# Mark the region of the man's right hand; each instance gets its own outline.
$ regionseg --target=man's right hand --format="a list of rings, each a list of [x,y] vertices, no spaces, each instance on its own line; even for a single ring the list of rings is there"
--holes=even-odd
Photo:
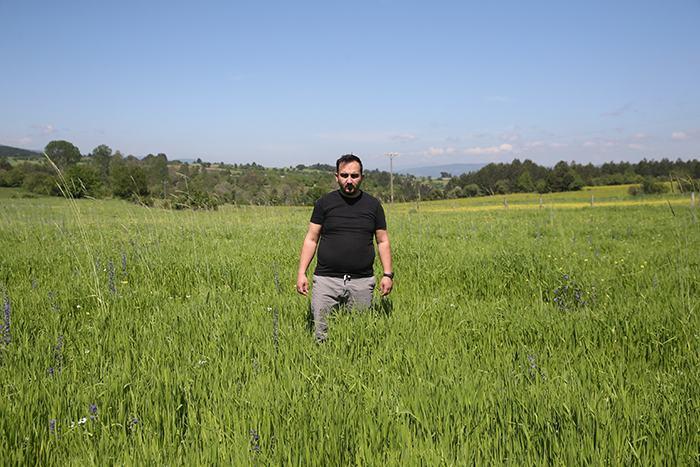
[[[303,295],[307,295],[308,291],[308,286],[309,284],[308,279],[305,274],[299,274],[297,279],[296,286],[297,292]]]

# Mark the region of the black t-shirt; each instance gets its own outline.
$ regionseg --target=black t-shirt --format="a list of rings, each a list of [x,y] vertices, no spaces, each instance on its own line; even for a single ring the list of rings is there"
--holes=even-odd
[[[380,201],[362,191],[356,198],[345,197],[337,190],[321,197],[315,205],[310,222],[322,226],[317,256],[316,276],[343,277],[346,273],[352,277],[373,277],[373,265],[375,256],[374,239],[377,230],[386,230],[386,220]]]

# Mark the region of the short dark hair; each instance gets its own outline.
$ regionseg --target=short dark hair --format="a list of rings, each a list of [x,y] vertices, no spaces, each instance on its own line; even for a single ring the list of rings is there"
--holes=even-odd
[[[363,166],[361,161],[359,157],[353,154],[348,154],[341,156],[336,162],[336,173],[340,172],[339,171],[339,166],[342,164],[346,164],[352,162],[356,162],[360,164],[360,172],[361,174],[363,170]]]

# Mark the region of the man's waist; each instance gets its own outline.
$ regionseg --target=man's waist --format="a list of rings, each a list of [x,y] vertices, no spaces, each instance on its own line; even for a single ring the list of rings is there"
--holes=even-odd
[[[345,279],[348,278],[366,278],[374,276],[373,271],[369,273],[365,272],[346,272],[324,271],[319,271],[317,267],[314,275],[322,277],[328,277]]]

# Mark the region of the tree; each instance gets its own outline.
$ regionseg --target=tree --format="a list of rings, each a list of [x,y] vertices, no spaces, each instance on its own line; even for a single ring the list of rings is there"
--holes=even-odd
[[[567,177],[570,171],[568,163],[564,161],[560,161],[555,166],[554,170],[548,175],[547,184],[552,192],[560,192],[568,190],[568,186],[573,180],[573,176]]]
[[[89,166],[76,164],[68,167],[65,172],[66,188],[67,192],[74,198],[91,197],[95,197],[102,183],[96,170]]]
[[[167,163],[167,158],[165,154],[160,153],[158,156],[153,156],[152,154],[148,154],[141,164],[146,170],[150,184],[160,184],[164,181],[169,181],[169,171]]]
[[[18,166],[7,171],[0,170],[0,186],[13,187],[21,187],[23,184],[25,178],[25,174]]]
[[[517,188],[519,192],[535,192],[535,186],[531,178],[530,172],[526,170],[520,176],[517,181]]]
[[[311,206],[315,204],[320,198],[328,192],[328,190],[320,186],[318,186],[313,188],[306,193],[304,201]]]
[[[149,194],[148,189],[146,172],[141,167],[135,166],[123,165],[114,167],[112,171],[112,177],[113,191],[114,195],[120,198],[130,198],[134,195],[139,196],[145,196]]]
[[[56,141],[52,141],[46,146],[44,151],[48,158],[56,164],[60,171],[64,171],[67,166],[78,163],[81,159],[81,155],[79,149],[71,143],[61,140]]]
[[[479,196],[481,195],[481,191],[478,185],[476,184],[468,184],[463,187],[462,193],[464,197],[474,197]]]
[[[642,185],[642,190],[644,194],[660,194],[664,193],[668,191],[668,187],[661,183],[651,178],[644,178]]]
[[[495,192],[499,194],[506,194],[510,193],[509,179],[501,179],[496,182],[495,187]]]
[[[443,199],[443,194],[442,190],[436,187],[431,189],[431,190],[426,198],[426,200],[430,201],[435,200],[439,200]]]
[[[53,196],[60,196],[61,193],[54,177],[43,171],[36,171],[29,174],[25,179],[23,183],[24,188],[34,193],[38,193]]]
[[[569,173],[572,177],[570,178],[572,178],[568,186],[568,191],[578,191],[582,190],[585,185],[585,183],[581,177],[573,171]]]
[[[0,171],[8,171],[12,170],[12,166],[5,155],[4,154],[0,160]]]
[[[92,153],[92,159],[91,163],[101,176],[108,176],[109,174],[110,164],[112,156],[112,150],[107,146],[103,144],[95,148]]]

